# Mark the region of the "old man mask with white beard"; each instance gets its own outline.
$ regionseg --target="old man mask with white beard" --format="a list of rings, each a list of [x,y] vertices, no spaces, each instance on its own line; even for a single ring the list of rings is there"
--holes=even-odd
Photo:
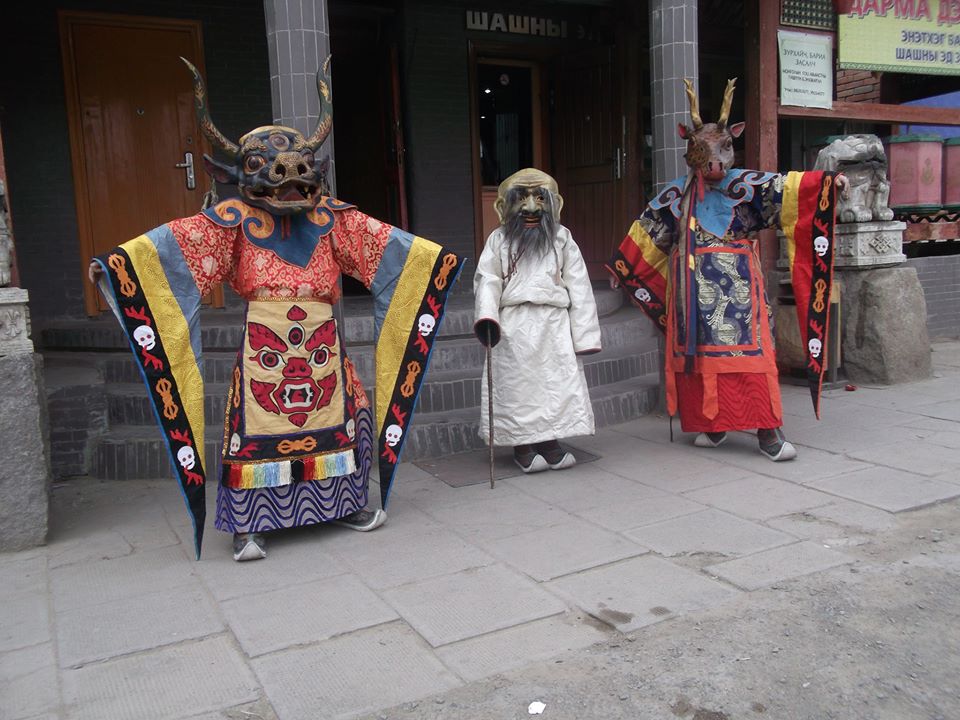
[[[558,228],[563,201],[556,182],[550,175],[533,168],[527,168],[519,171],[505,179],[498,187],[498,196],[494,205],[510,247],[510,266],[507,270],[507,279],[516,271],[516,265],[526,252],[539,257],[550,248]]]

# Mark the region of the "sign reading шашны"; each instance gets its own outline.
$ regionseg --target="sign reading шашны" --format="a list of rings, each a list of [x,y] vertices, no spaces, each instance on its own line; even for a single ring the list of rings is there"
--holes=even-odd
[[[852,0],[838,18],[839,64],[842,69],[856,69],[927,74],[960,74],[960,0]]]

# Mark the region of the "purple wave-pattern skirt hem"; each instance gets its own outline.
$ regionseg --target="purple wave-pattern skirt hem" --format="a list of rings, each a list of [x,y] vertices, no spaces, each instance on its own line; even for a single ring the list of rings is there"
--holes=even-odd
[[[276,488],[235,489],[219,484],[218,488],[215,526],[220,530],[233,533],[261,532],[321,523],[340,518],[366,507],[368,495],[368,483],[372,462],[372,415],[369,407],[357,410],[357,444],[356,451],[357,469],[353,474],[306,482],[297,482]]]

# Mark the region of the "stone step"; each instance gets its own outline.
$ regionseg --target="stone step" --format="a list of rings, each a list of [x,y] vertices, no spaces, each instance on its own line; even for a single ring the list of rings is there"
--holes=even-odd
[[[478,407],[453,412],[441,413],[423,413],[415,417],[412,432],[404,446],[402,459],[408,461],[442,456],[487,447],[479,435],[480,415]],[[643,376],[605,385],[591,389],[591,399],[597,428],[627,421],[649,413],[658,407],[660,393],[658,373],[651,373]]]
[[[171,477],[173,473],[166,447],[154,427],[145,425],[116,428],[98,441],[92,453],[90,475],[100,479],[145,479]],[[418,414],[414,419],[413,432],[405,444],[402,459],[407,461],[441,456],[485,447],[479,435],[480,416],[477,407],[450,412]],[[624,422],[648,413],[656,408],[659,400],[659,376],[655,372],[643,376],[591,389],[591,399],[598,427]],[[213,480],[222,441],[221,425],[208,425],[205,444],[205,457],[208,476]]]
[[[478,366],[472,368],[430,372],[420,392],[416,408],[416,413],[439,413],[479,407],[481,397],[482,369]],[[658,354],[656,348],[628,347],[605,351],[583,358],[585,376],[590,389],[657,372]],[[108,425],[112,428],[134,425],[153,425],[155,420],[150,401],[140,381],[109,384],[107,388]],[[205,386],[205,421],[208,426],[220,425],[223,421],[228,383],[207,382]],[[367,390],[373,400],[374,390],[368,385]]]
[[[40,334],[40,345],[46,351],[75,350],[127,350],[128,344],[116,320],[106,313],[96,318],[59,321],[44,328]],[[201,311],[201,336],[205,353],[213,351],[235,351],[241,341],[243,314],[240,310],[227,308],[223,309],[206,308]],[[372,344],[374,340],[374,328],[371,296],[345,298],[342,304],[343,318],[343,335],[349,347]],[[440,337],[454,337],[473,336],[473,296],[468,294],[450,297],[441,327]],[[623,305],[622,294],[598,283],[594,290],[600,317],[606,317],[617,312]]]
[[[108,386],[107,393],[108,423],[112,433],[114,429],[142,425],[155,426],[156,420],[152,404],[142,383],[126,383]],[[228,385],[208,382],[205,386],[204,420],[207,427],[222,426]]]
[[[107,480],[121,479],[173,478],[173,470],[167,449],[158,432],[152,427],[148,433],[147,426],[114,429],[95,444],[91,459],[90,475],[95,478]],[[204,450],[205,466],[209,480],[213,481],[220,450],[221,437],[208,429]]]
[[[41,340],[43,351],[86,350],[126,350],[129,346],[118,323],[112,317],[104,316],[95,319],[57,322],[41,331]],[[201,339],[204,353],[220,351],[235,351],[242,339],[243,313],[233,310],[209,309],[201,314]],[[374,329],[371,306],[368,302],[365,313],[356,315],[344,315],[343,334],[349,346],[368,344],[373,342]],[[470,304],[462,303],[446,310],[440,333],[441,338],[472,335],[473,309],[472,300]]]
[[[656,347],[656,331],[648,320],[633,308],[623,307],[601,319],[601,341],[604,349],[600,355],[604,355],[608,352],[618,352],[627,347]],[[472,335],[464,337],[446,337],[442,336],[435,344],[430,363],[431,373],[482,367],[486,351]],[[95,354],[87,353],[85,357],[100,358],[105,383],[128,383],[141,381],[139,369],[131,354],[126,351],[122,352]],[[237,351],[213,350],[204,352],[204,380],[208,383],[229,383]],[[370,385],[374,376],[374,346],[361,344],[348,344],[347,351],[365,385]],[[57,357],[66,357],[66,352],[59,352]]]

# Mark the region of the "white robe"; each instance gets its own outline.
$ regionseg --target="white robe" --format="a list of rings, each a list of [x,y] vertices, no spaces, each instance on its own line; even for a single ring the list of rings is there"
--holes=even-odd
[[[517,273],[505,280],[510,252],[501,226],[491,233],[478,260],[474,283],[476,321],[490,320],[500,325],[501,341],[492,349],[494,437],[495,445],[520,445],[567,437],[594,434],[594,416],[581,361],[577,356],[601,350],[601,335],[591,283],[580,251],[567,228],[560,225],[552,249],[539,257],[530,250],[522,256]],[[481,423],[480,434],[487,442],[489,433],[486,364],[482,381]]]

